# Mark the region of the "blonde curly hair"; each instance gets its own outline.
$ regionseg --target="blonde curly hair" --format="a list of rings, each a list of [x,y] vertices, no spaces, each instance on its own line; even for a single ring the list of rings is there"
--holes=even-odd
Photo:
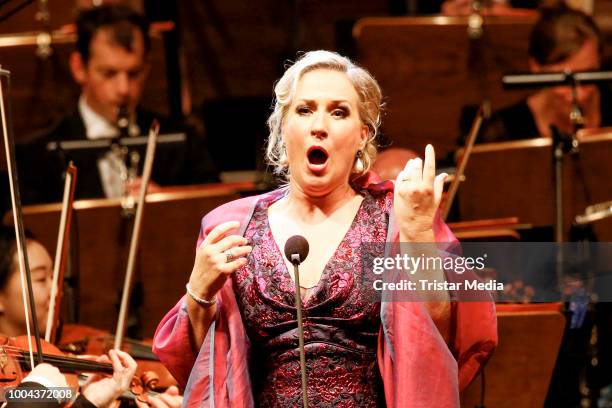
[[[266,160],[274,169],[275,173],[284,177],[288,176],[288,167],[284,161],[284,144],[282,138],[282,130],[285,118],[292,103],[298,82],[305,73],[318,69],[327,69],[345,73],[359,95],[359,116],[362,122],[368,129],[368,139],[361,158],[364,166],[364,172],[368,171],[376,158],[377,150],[376,138],[381,119],[382,103],[382,95],[379,85],[369,72],[357,65],[347,58],[333,52],[322,50],[306,52],[291,66],[286,70],[283,76],[279,79],[274,88],[274,109],[267,122],[270,131],[266,149]]]

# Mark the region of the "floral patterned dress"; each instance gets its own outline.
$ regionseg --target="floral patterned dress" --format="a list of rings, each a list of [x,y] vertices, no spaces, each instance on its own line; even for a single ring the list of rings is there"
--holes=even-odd
[[[309,404],[313,407],[384,407],[384,398],[376,353],[380,322],[380,298],[371,285],[372,273],[366,273],[363,265],[364,259],[382,255],[386,238],[389,211],[392,203],[389,195],[374,196],[365,192],[365,197],[347,233],[326,265],[319,282],[302,297]],[[261,201],[256,207],[245,234],[253,248],[247,264],[233,275],[234,291],[251,344],[251,376],[256,404],[263,407],[284,407],[301,406],[301,383],[296,313],[294,302],[294,283],[285,264],[282,253],[273,237],[267,215],[268,208],[272,201]]]

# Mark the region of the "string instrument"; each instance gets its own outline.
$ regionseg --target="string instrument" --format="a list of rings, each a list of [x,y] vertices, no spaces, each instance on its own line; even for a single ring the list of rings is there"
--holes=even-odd
[[[120,349],[127,352],[137,361],[138,365],[136,376],[147,391],[158,391],[166,389],[171,386],[178,386],[177,382],[167,369],[152,352],[150,341],[139,341],[125,338]],[[83,325],[73,324],[62,325],[61,336],[57,344],[60,351],[74,355],[92,356],[105,354],[114,347],[114,336],[107,331]]]
[[[25,336],[12,337],[0,335],[0,388],[17,387],[32,369],[31,361],[28,357],[29,351],[29,339]],[[42,354],[45,363],[51,364],[63,373],[69,388],[79,389],[79,381],[84,373],[89,374],[100,374],[113,375],[113,365],[108,363],[93,361],[97,356],[85,356],[80,358],[65,356],[60,349],[48,342],[41,340]],[[146,402],[149,395],[157,395],[158,380],[151,374],[137,372],[132,379],[129,390],[122,397],[128,399],[136,398],[141,401]]]
[[[11,337],[0,335],[0,386],[5,387],[13,387],[18,385],[32,369],[31,361],[28,357],[28,346],[29,340],[27,336]],[[92,361],[84,359],[65,357],[60,350],[50,343],[41,340],[42,354],[45,363],[48,363],[56,367],[63,373],[70,374],[65,376],[69,386],[73,388],[78,388],[77,373],[85,372],[111,374],[113,373],[113,368],[111,364]]]

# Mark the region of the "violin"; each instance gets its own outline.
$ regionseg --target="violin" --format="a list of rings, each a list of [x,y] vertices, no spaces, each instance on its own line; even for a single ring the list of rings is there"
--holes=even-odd
[[[27,336],[11,337],[0,335],[0,383],[4,387],[17,386],[27,375],[32,369],[31,362],[28,356],[28,340]],[[72,358],[63,356],[62,352],[52,344],[45,341],[41,341],[43,361],[53,365],[58,368],[60,372],[67,373],[66,379],[69,385],[74,388],[78,388],[78,383],[76,374],[84,372],[112,374],[114,369],[111,364],[98,362],[82,359]]]
[[[172,386],[178,386],[177,382],[167,369],[151,351],[151,342],[134,340],[125,338],[122,343],[121,349],[131,355],[138,362],[138,368],[136,374],[145,388],[150,391],[160,391]],[[83,325],[73,324],[62,325],[61,337],[57,343],[60,351],[74,355],[99,355],[107,353],[114,345],[115,338],[107,331]]]
[[[41,340],[43,361],[59,369],[66,379],[68,386],[74,389],[78,389],[80,384],[78,379],[82,379],[83,374],[98,374],[113,375],[113,366],[109,363],[94,361],[97,356],[89,356],[75,357],[65,356],[60,349],[48,342]],[[11,337],[0,334],[0,387],[17,387],[32,369],[28,346],[29,340],[26,336]],[[158,395],[159,381],[154,372],[141,370],[133,376],[128,392],[122,398],[132,399],[136,398],[140,401],[146,402],[149,395]]]

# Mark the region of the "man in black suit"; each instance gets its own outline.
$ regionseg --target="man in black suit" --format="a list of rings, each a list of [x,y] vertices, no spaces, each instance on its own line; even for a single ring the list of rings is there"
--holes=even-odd
[[[78,37],[75,51],[71,54],[69,64],[74,78],[81,88],[81,95],[77,105],[50,129],[26,144],[18,146],[17,153],[23,200],[25,204],[58,201],[62,193],[62,176],[68,161],[73,160],[79,171],[76,192],[77,198],[119,197],[125,192],[125,183],[120,182],[130,165],[129,155],[119,148],[112,153],[107,149],[95,150],[90,149],[78,150],[60,149],[49,151],[50,143],[62,141],[99,140],[146,135],[153,120],[159,116],[138,107],[149,69],[147,60],[150,43],[148,35],[148,24],[141,15],[126,7],[118,6],[103,6],[81,12],[77,20]],[[195,184],[218,181],[218,177],[202,138],[188,127],[169,123],[161,118],[161,133],[183,133],[186,138],[184,142],[170,145],[158,145],[152,177],[153,182],[160,185]],[[133,165],[141,170],[144,159],[144,148],[140,148],[139,162]]]

